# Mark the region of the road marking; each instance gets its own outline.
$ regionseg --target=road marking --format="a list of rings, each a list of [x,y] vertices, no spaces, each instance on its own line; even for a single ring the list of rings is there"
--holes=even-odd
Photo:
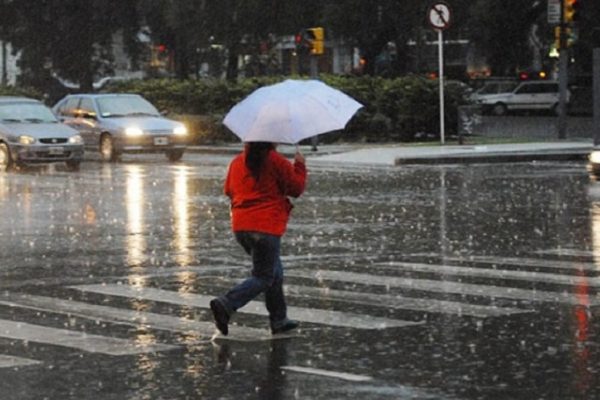
[[[183,273],[193,273],[200,274],[213,273],[217,272],[218,273],[226,271],[247,269],[247,267],[241,266],[224,266],[214,267],[188,266],[183,268],[165,268],[161,267],[152,269],[144,270],[143,274],[138,274],[134,273],[126,275],[114,277],[109,277],[109,279],[117,281],[132,279],[145,279],[159,277],[171,276]]]
[[[285,272],[287,277],[311,278],[321,280],[326,280],[401,288],[440,293],[448,293],[486,297],[495,297],[531,301],[561,303],[576,305],[580,305],[582,301],[579,295],[560,292],[554,292],[487,285],[481,285],[447,281],[408,278],[354,273],[350,272],[321,270],[317,271],[299,270],[290,270]],[[596,296],[587,296],[586,304],[592,306],[600,305],[600,299]]]
[[[357,382],[363,382],[372,380],[373,378],[369,376],[352,374],[348,373],[305,367],[293,366],[282,366],[281,369],[289,371],[297,372],[328,377],[350,381]]]
[[[577,286],[584,284],[589,287],[600,287],[600,277],[589,277],[573,275],[565,275],[527,271],[521,271],[498,269],[480,268],[430,264],[399,262],[388,262],[384,263],[373,264],[373,266],[382,267],[400,267],[402,271],[431,272],[443,275],[449,275],[473,277],[481,277],[495,279],[516,280],[568,285]]]
[[[598,271],[598,267],[594,263],[570,261],[559,261],[530,258],[501,257],[483,256],[470,256],[468,257],[444,257],[444,260],[463,262],[475,262],[485,264],[522,266],[542,268],[545,269],[562,269],[588,271]]]
[[[336,311],[289,306],[287,308],[290,318],[305,322],[335,326],[362,329],[381,329],[419,325],[424,322],[417,322],[376,317]],[[197,294],[176,292],[152,288],[138,288],[125,285],[84,285],[72,286],[72,288],[85,292],[90,292],[108,295],[134,298],[194,307],[209,308],[209,303],[214,297]],[[267,316],[268,314],[263,303],[256,301],[252,301],[237,312],[242,313]]]
[[[535,312],[531,310],[515,308],[473,304],[442,300],[407,297],[396,295],[385,295],[368,293],[344,291],[327,288],[316,288],[304,286],[286,285],[285,290],[286,296],[297,297],[317,297],[323,300],[328,301],[332,300],[372,306],[377,306],[392,309],[397,309],[428,312],[481,318],[496,317],[517,314]]]
[[[41,364],[43,362],[35,360],[19,357],[0,354],[0,368],[10,368]]]
[[[313,287],[297,285],[284,285],[286,296],[304,298],[308,297],[326,301],[335,301],[379,307],[383,307],[387,309],[396,309],[446,314],[482,318],[495,317],[534,312],[534,310],[506,307],[473,304],[454,301],[408,297],[397,295],[390,295],[348,291],[332,289],[328,287]],[[242,281],[238,279],[223,279],[237,283]]]
[[[197,321],[185,318],[146,312],[90,304],[81,302],[24,294],[6,294],[0,298],[0,304],[10,306],[71,315],[83,318],[132,326],[142,326],[154,329],[186,333],[193,333],[204,337],[206,341],[212,337],[216,330],[214,323],[206,321]],[[218,337],[223,340],[242,341],[258,341],[279,339],[283,336],[272,335],[269,330],[231,325],[229,336]]]
[[[0,337],[54,345],[82,350],[93,353],[99,353],[118,356],[123,355],[129,355],[171,350],[178,348],[175,346],[155,343],[149,344],[141,344],[131,340],[100,336],[83,332],[46,327],[27,323],[7,320],[0,320]]]

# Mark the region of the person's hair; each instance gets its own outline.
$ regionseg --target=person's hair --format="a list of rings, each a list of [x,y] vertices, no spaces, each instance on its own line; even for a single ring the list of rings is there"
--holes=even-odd
[[[270,150],[274,149],[274,144],[269,142],[249,142],[247,148],[247,153],[245,162],[246,166],[250,171],[253,177],[258,181],[260,177],[260,172],[266,156]]]

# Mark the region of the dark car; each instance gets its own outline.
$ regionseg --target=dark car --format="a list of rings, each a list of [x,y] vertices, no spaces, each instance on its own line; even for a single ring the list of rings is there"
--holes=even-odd
[[[185,124],[163,117],[153,105],[141,96],[134,94],[75,94],[66,96],[55,105],[53,109],[58,118],[67,125],[79,131],[87,148],[99,150],[103,161],[116,161],[121,154],[128,153],[164,153],[170,161],[179,161],[184,153],[188,140],[188,133]]]
[[[71,169],[77,169],[83,158],[84,152],[83,141],[77,131],[60,123],[50,109],[38,100],[21,97],[0,97],[0,170],[5,171],[14,166],[20,165],[43,164],[63,162]]]

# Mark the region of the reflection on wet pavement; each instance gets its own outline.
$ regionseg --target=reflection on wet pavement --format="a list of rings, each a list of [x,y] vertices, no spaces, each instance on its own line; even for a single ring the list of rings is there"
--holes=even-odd
[[[312,166],[306,195],[294,201],[293,217],[282,247],[290,316],[302,321],[301,329],[292,335],[272,338],[261,298],[234,315],[230,337],[211,340],[215,332],[208,306],[210,298],[248,274],[248,262],[230,233],[228,202],[221,192],[228,157],[189,157],[179,164],[168,164],[149,157],[118,163],[88,163],[77,174],[52,169],[0,174],[0,259],[0,392],[9,399],[69,398],[122,399],[194,398],[331,399],[590,399],[600,396],[597,371],[600,367],[596,314],[599,301],[600,183],[589,180],[582,163],[540,163],[430,166],[389,168]]]

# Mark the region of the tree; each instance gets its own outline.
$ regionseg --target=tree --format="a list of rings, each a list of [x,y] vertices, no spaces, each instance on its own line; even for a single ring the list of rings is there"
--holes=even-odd
[[[185,79],[198,73],[200,58],[200,50],[206,48],[210,41],[210,35],[207,29],[207,22],[209,18],[206,0],[143,0],[144,16],[150,30],[153,41],[166,47],[166,49],[173,57],[175,73],[178,78]]]
[[[44,89],[53,74],[79,84],[82,90],[92,91],[94,76],[109,72],[111,68],[113,36],[117,33],[122,33],[126,49],[134,61],[141,51],[136,36],[139,29],[139,21],[136,0],[20,0],[14,9],[16,21],[11,21],[8,35],[15,49],[21,52],[20,66],[22,71],[22,81]]]
[[[324,4],[324,15],[325,23],[333,32],[335,36],[342,38],[352,45],[358,47],[365,64],[365,74],[385,74],[394,76],[403,75],[410,71],[420,71],[421,67],[420,56],[426,31],[431,29],[426,22],[427,8],[433,3],[429,0],[347,0],[342,2],[331,0]],[[450,3],[453,10],[453,23],[449,31],[449,35],[457,35],[463,25],[455,22],[464,20],[470,0],[455,0]],[[387,60],[380,60],[388,47],[394,47],[396,56]]]
[[[487,59],[493,70],[493,74],[502,75],[512,75],[516,74],[516,69],[524,65],[528,65],[531,59],[531,51],[528,45],[528,37],[532,26],[539,17],[539,1],[535,0],[477,0],[471,9],[471,16],[469,24],[470,39]]]

